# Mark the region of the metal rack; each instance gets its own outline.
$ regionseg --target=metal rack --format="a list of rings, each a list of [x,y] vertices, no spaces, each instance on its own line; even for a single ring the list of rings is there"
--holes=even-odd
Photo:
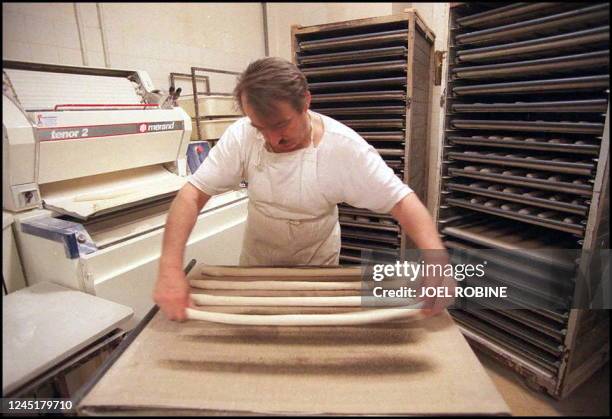
[[[507,3],[452,3],[450,12],[449,64],[442,159],[440,163],[441,184],[436,198],[439,204],[435,216],[446,247],[474,253],[486,249],[510,250],[521,257],[492,262],[487,272],[487,281],[508,286],[510,297],[520,309],[504,310],[465,299],[453,315],[471,342],[516,370],[532,384],[559,398],[565,397],[609,358],[609,312],[605,310],[584,310],[573,308],[583,297],[574,279],[590,267],[589,251],[609,247],[608,191],[609,151],[608,125],[609,103],[609,5],[605,3]],[[555,249],[575,249],[575,258],[569,257],[567,251],[555,255]],[[551,285],[551,271],[557,272],[558,283]]]
[[[368,142],[373,145],[394,173],[412,188],[422,201],[426,203],[428,138],[429,130],[429,107],[433,75],[433,35],[415,11],[395,15],[304,27],[296,26],[292,28],[293,49],[292,54],[294,62],[306,76],[312,96],[311,106],[313,110],[338,120],[356,131]],[[388,214],[379,214],[341,204],[339,208],[342,242],[340,260],[341,264],[357,264],[363,261],[364,251],[372,251],[376,254],[397,259],[412,245],[403,233],[398,223]]]
[[[210,96],[215,95],[228,96],[232,96],[232,93],[216,92],[211,92],[210,81],[210,77],[199,73],[212,73],[232,75],[238,75],[241,73],[226,70],[198,67],[191,67],[190,73],[170,73],[170,87],[175,88],[175,80],[179,78],[190,80],[193,94],[194,110],[195,114],[192,121],[195,123],[195,131],[197,135],[196,141],[203,141],[207,140],[202,134],[201,121],[219,119],[217,117],[202,115],[198,98],[202,96]],[[200,80],[204,81],[205,87],[205,92],[199,92],[197,82]],[[217,141],[208,139],[208,141],[216,142]]]

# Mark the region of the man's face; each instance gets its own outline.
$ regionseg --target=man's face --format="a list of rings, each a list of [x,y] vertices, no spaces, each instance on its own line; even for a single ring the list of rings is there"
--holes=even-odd
[[[304,111],[300,112],[296,111],[290,103],[285,101],[280,101],[276,104],[277,110],[273,115],[260,115],[255,112],[243,95],[242,102],[244,112],[249,118],[252,124],[263,136],[272,151],[279,153],[284,153],[292,151],[308,146],[310,139],[310,125],[307,111],[310,100],[310,95],[308,95]]]

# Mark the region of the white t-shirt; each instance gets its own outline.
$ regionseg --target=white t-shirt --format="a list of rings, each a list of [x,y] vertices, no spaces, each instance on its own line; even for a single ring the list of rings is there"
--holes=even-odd
[[[326,199],[332,205],[343,202],[358,208],[365,208],[378,213],[389,213],[392,207],[412,191],[407,185],[402,182],[386,164],[374,147],[369,144],[356,132],[342,123],[324,115],[316,114],[322,117],[324,128],[324,135],[317,147],[317,173],[319,186]],[[232,124],[225,132],[195,173],[188,178],[189,182],[205,193],[212,196],[236,188],[242,180],[249,181],[249,173],[257,156],[259,143],[258,132],[251,124],[249,118],[244,117]]]

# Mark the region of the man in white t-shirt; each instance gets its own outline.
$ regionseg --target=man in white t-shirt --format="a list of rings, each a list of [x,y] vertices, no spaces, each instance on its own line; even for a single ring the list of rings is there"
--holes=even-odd
[[[239,79],[234,94],[245,116],[230,126],[202,164],[179,192],[172,205],[167,220],[154,299],[169,319],[185,320],[185,308],[190,305],[189,286],[182,269],[185,245],[200,211],[211,196],[234,189],[242,180],[247,180],[249,197],[247,222],[240,261],[240,265],[337,265],[339,261],[340,235],[337,204],[343,202],[380,213],[391,213],[401,225],[404,231],[420,249],[444,249],[429,213],[411,189],[400,180],[386,164],[374,148],[350,128],[335,120],[309,110],[311,97],[305,77],[294,64],[278,58],[265,58],[251,63]]]

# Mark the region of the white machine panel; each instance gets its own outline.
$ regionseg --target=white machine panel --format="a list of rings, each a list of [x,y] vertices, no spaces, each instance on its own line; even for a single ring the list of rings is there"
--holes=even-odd
[[[84,74],[56,73],[10,69],[5,69],[16,91],[22,106],[26,111],[45,109],[54,109],[55,105],[78,104],[134,104],[141,103],[143,98],[136,93],[135,86],[131,81],[124,77],[97,76]]]

